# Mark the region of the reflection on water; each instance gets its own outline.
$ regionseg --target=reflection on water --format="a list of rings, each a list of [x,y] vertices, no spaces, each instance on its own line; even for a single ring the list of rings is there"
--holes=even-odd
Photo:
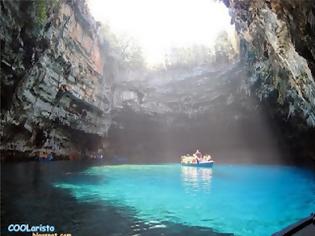
[[[207,228],[219,233],[231,233],[244,236],[261,235],[269,235],[307,215],[315,208],[315,177],[314,173],[299,168],[274,166],[241,165],[216,165],[213,170],[206,168],[184,167],[177,165],[123,165],[121,166],[103,166],[91,168],[83,172],[86,176],[93,176],[100,180],[96,182],[92,178],[90,183],[83,180],[62,181],[55,184],[56,188],[66,189],[80,202],[101,201],[127,212],[146,224],[165,229],[167,233],[169,223],[184,225],[190,228],[195,227]],[[201,231],[193,231],[198,235]],[[140,230],[146,230],[142,226]]]
[[[144,236],[159,235],[180,235],[185,234],[190,235],[219,236],[207,227],[194,227],[172,222],[152,220],[151,216],[160,214],[173,215],[172,209],[167,205],[160,205],[153,209],[148,221],[137,217],[137,213],[133,209],[102,201],[103,198],[117,199],[120,194],[127,193],[125,205],[135,205],[134,201],[144,207],[149,207],[153,205],[150,198],[154,193],[163,193],[160,188],[155,188],[154,181],[148,182],[147,187],[153,187],[146,192],[145,187],[140,185],[145,180],[149,180],[148,175],[144,174],[141,166],[130,168],[130,166],[100,167],[95,174],[84,171],[92,165],[87,162],[67,162],[60,161],[51,163],[43,162],[10,163],[5,165],[4,169],[1,173],[1,235],[22,235],[7,232],[8,225],[15,223],[25,223],[31,225],[47,224],[55,226],[57,233],[70,233],[76,236],[127,235],[140,235]],[[73,198],[69,191],[53,187],[55,182],[66,182],[72,191],[76,192],[77,199]],[[174,176],[169,175],[167,170],[163,176],[167,177],[166,185]],[[152,172],[152,168],[148,168],[151,177],[157,174]],[[124,176],[131,171],[136,175]],[[83,196],[87,197],[91,201],[83,201]],[[114,180],[122,180],[119,184]],[[112,189],[107,188],[114,184]],[[151,213],[145,210],[144,214]],[[169,200],[169,195],[164,196]],[[155,203],[158,199],[152,199]]]
[[[244,236],[261,235],[269,235],[288,225],[310,214],[315,208],[315,173],[301,168],[281,166],[233,165],[217,165],[212,169],[203,168],[183,167],[179,165],[144,165],[100,166],[91,168],[82,162],[54,162],[52,163],[23,163],[6,166],[5,171],[1,173],[3,204],[1,210],[1,224],[6,226],[12,223],[45,224],[55,225],[59,232],[68,232],[78,236],[95,235],[196,235],[216,235],[216,233],[231,233]]]
[[[212,168],[199,168],[186,166],[182,166],[181,169],[181,173],[182,181],[185,187],[187,187],[186,191],[191,191],[191,188],[196,190],[201,189],[205,191],[210,191],[211,180],[212,176]]]

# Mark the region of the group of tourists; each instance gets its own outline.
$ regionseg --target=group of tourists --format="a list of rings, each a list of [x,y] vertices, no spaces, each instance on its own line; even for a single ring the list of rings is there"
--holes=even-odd
[[[209,155],[204,155],[197,149],[195,153],[194,152],[193,156],[195,159],[197,163],[204,161],[209,161],[211,160],[211,156]]]
[[[198,164],[203,162],[207,162],[211,161],[211,156],[209,154],[205,155],[204,155],[197,149],[195,153],[191,155],[192,154],[187,154],[181,157],[181,162],[185,164],[194,164],[194,163]]]

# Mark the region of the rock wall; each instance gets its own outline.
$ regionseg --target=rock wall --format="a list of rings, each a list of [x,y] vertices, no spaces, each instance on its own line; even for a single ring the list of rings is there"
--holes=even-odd
[[[314,79],[315,69],[315,2],[308,0],[224,0],[223,2],[229,7],[232,20],[240,37],[241,60],[247,65],[249,76],[244,85],[247,93],[256,95],[262,102],[265,106],[266,112],[270,115],[273,122],[276,121],[278,127],[280,127],[282,135],[296,152],[295,154],[300,156],[305,155],[315,158],[314,144],[315,136],[315,83]]]
[[[99,39],[98,32],[98,26],[88,12],[84,1],[80,0],[64,1],[8,1],[2,0],[1,5],[1,123],[1,149],[25,152],[31,151],[35,148],[46,148],[51,149],[58,155],[68,155],[72,152],[74,156],[102,147],[99,140],[106,138],[108,130],[111,124],[111,100],[110,83],[106,76],[109,68],[102,44]]]
[[[11,1],[1,0],[0,34],[1,44],[1,143],[2,157],[9,157],[8,151],[30,153],[35,149],[50,149],[60,156],[75,157],[88,155],[92,152],[114,150],[128,155],[132,152],[139,156],[142,151],[144,157],[149,152],[165,153],[169,150],[176,150],[174,157],[199,147],[207,151],[230,149],[234,160],[235,149],[243,150],[255,149],[256,154],[260,150],[270,150],[277,158],[279,149],[288,149],[298,159],[304,156],[315,157],[314,143],[315,137],[315,84],[314,80],[315,66],[315,10],[314,1],[304,0],[223,0],[229,9],[238,34],[240,38],[240,52],[241,64],[217,66],[213,68],[194,68],[187,71],[169,71],[153,74],[147,71],[143,80],[136,79],[124,80],[115,66],[115,57],[111,55],[103,37],[99,35],[99,26],[89,14],[84,0],[57,0]]]

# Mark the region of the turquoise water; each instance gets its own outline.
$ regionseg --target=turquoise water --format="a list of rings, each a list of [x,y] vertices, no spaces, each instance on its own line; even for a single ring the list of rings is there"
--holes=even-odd
[[[203,168],[185,167],[175,164],[166,165],[128,165],[92,167],[61,182],[56,183],[55,187],[66,189],[80,202],[102,201],[107,204],[124,209],[129,209],[133,216],[148,224],[154,223],[156,227],[168,227],[164,222],[178,223],[189,226],[195,226],[208,227],[219,233],[232,233],[236,235],[251,236],[262,236],[271,234],[315,211],[315,172],[295,167],[250,165],[217,165],[212,169]]]

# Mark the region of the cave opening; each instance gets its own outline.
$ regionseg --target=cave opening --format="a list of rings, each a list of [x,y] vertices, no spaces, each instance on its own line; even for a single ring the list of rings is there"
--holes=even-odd
[[[12,1],[0,0],[1,94],[0,139],[1,180],[1,234],[8,234],[12,226],[22,229],[24,225],[54,234],[85,235],[287,235],[308,224],[313,228],[314,214],[307,217],[315,208],[315,181],[314,165],[315,113],[314,48],[315,2],[307,0],[112,0],[56,0]],[[287,226],[301,219],[300,225]],[[286,227],[281,233],[272,234]]]
[[[106,35],[107,48],[120,56],[121,63],[113,85],[113,123],[109,130],[109,137],[114,155],[127,156],[133,161],[142,162],[175,162],[181,154],[190,153],[199,148],[207,153],[213,153],[223,162],[281,162],[282,143],[277,139],[259,102],[254,96],[243,96],[246,89],[241,87],[249,77],[245,65],[240,62],[242,51],[239,46],[240,40],[236,32],[227,8],[222,1],[145,1],[139,0],[132,2],[89,0],[88,4],[92,15],[101,23],[100,32]],[[127,4],[126,10],[121,9],[122,3]]]

